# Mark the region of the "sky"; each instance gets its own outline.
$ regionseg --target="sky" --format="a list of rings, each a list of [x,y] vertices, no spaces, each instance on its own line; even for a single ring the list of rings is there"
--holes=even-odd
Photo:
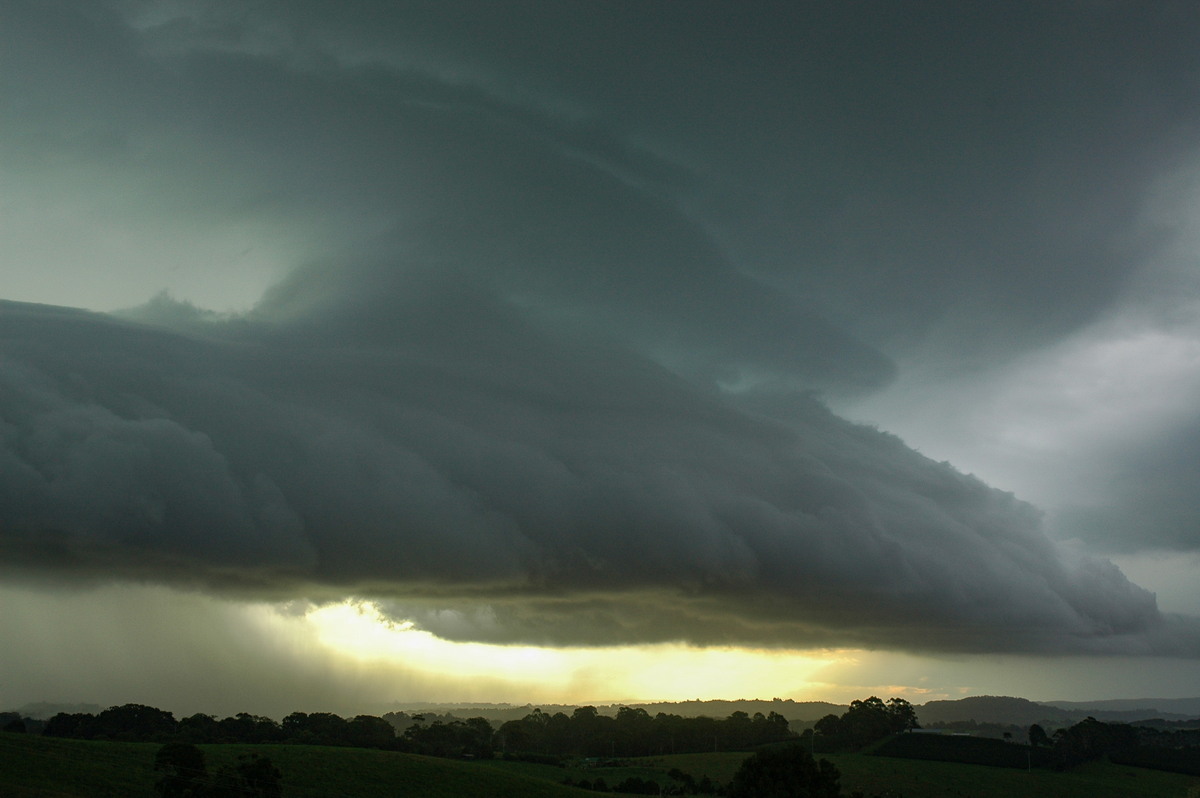
[[[1196,696],[1200,630],[1200,54],[1191,41],[1200,10],[1191,2],[935,3],[631,2],[200,0],[2,0],[0,17],[0,487],[0,706],[37,702],[148,703],[182,713],[380,712],[411,701],[557,703],[773,697],[843,702],[873,694],[927,700],[988,693],[1060,700]]]

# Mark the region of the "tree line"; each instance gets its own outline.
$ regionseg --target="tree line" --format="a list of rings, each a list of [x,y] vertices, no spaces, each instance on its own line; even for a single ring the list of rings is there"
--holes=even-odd
[[[427,720],[420,714],[411,718],[390,713],[383,717],[360,715],[347,719],[332,713],[293,712],[280,721],[243,712],[223,719],[200,713],[177,720],[171,712],[137,703],[111,707],[99,713],[59,713],[47,721],[42,734],[54,737],[169,743],[283,743],[374,748],[445,757],[490,758],[498,752],[511,756],[555,760],[568,757],[622,758],[669,753],[747,750],[766,744],[796,739],[787,720],[778,714],[735,712],[725,719],[659,714],[652,717],[642,708],[620,707],[615,717],[602,715],[592,706],[579,707],[570,715],[560,712],[551,714],[535,709],[522,719],[505,722],[497,731],[485,718]]]
[[[1104,723],[1091,716],[1069,727],[1058,729],[1050,736],[1036,723],[1029,728],[1028,737],[1031,747],[1035,749],[1048,748],[1052,765],[1059,769],[1068,769],[1087,762],[1104,758],[1138,747],[1139,737],[1137,728],[1124,723]]]
[[[127,704],[109,708],[99,713],[60,713],[47,720],[42,733],[47,736],[80,739],[198,744],[215,743],[239,743],[244,744],[281,743],[372,748],[440,756],[491,756],[494,730],[484,718],[426,724],[418,722],[401,731],[382,717],[361,715],[348,719],[332,713],[291,713],[280,722],[267,717],[241,713],[222,719],[199,713],[177,720],[171,712],[139,704]]]
[[[890,735],[920,728],[915,709],[909,702],[901,698],[892,698],[885,702],[874,695],[866,699],[852,701],[848,710],[840,716],[829,714],[818,720],[812,730],[806,730],[804,736],[812,751],[831,752],[858,749],[874,741]]]
[[[750,714],[738,710],[722,720],[709,717],[685,717],[660,712],[652,716],[642,708],[620,707],[615,716],[601,715],[593,705],[575,709],[571,715],[560,712],[549,714],[536,709],[522,719],[505,722],[496,734],[497,749],[506,753],[529,753],[555,757],[622,758],[677,753],[748,750],[767,744],[795,739],[797,735],[790,730],[788,720],[776,712]]]

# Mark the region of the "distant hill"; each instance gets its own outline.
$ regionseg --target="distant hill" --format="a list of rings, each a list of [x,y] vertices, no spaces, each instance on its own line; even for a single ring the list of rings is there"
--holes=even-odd
[[[842,715],[849,706],[817,701],[799,702],[791,700],[742,700],[721,700],[673,702],[665,702],[631,705],[643,708],[652,716],[660,712],[680,715],[685,717],[706,716],[721,718],[727,717],[737,710],[752,715],[760,712],[765,715],[775,711],[790,721],[805,722],[813,722],[829,714]]]
[[[818,701],[800,702],[789,700],[740,700],[720,700],[615,704],[591,704],[603,715],[615,716],[620,707],[626,706],[643,709],[652,716],[660,712],[688,717],[706,716],[723,719],[738,710],[753,715],[760,712],[765,715],[776,712],[796,724],[811,723],[829,714],[842,715],[849,706]],[[420,713],[426,714],[449,715],[460,718],[483,717],[494,723],[522,718],[532,712],[535,707],[548,714],[563,713],[569,715],[580,705],[545,704],[517,706],[505,704],[440,704],[425,702],[397,702],[392,711],[404,713],[409,716]]]
[[[1183,720],[1200,718],[1200,697],[1170,699],[1156,698],[1100,700],[1083,702],[1061,701],[1049,701],[1044,704],[1075,712],[1085,712],[1101,720],[1119,720],[1118,716],[1123,716],[1129,720],[1160,718],[1170,720]]]
[[[919,721],[923,726],[935,726],[939,724],[972,720],[981,723],[997,723],[1027,726],[1034,723],[1045,724],[1068,724],[1077,722],[1089,716],[1105,722],[1131,722],[1156,718],[1167,720],[1184,720],[1200,717],[1200,698],[1186,699],[1125,699],[1078,702],[1057,701],[1040,703],[1014,697],[979,696],[953,700],[931,701],[916,708]]]
[[[46,720],[60,713],[81,713],[96,714],[103,710],[99,705],[86,703],[71,704],[59,703],[37,702],[28,704],[14,710],[23,717]]]
[[[1036,723],[1069,723],[1074,719],[1076,713],[1054,706],[1036,703],[1023,698],[987,696],[977,696],[954,700],[931,701],[916,707],[919,722],[926,727],[946,723],[970,721],[1027,726]]]
[[[1186,720],[1200,717],[1200,698],[1180,699],[1126,699],[1073,702],[1066,701],[1036,702],[1017,697],[995,696],[975,696],[954,700],[936,700],[915,706],[919,721],[925,728],[949,723],[970,721],[1026,727],[1034,723],[1056,727],[1069,725],[1091,716],[1106,722],[1130,722],[1155,718],[1167,720]],[[739,699],[617,704],[593,704],[601,714],[612,716],[623,706],[642,708],[652,716],[660,712],[688,717],[705,716],[723,719],[736,711],[767,714],[775,711],[790,721],[794,730],[799,731],[826,715],[842,715],[849,706],[820,701],[766,700]],[[548,714],[560,712],[569,715],[580,705],[441,704],[413,702],[395,704],[395,710],[410,715],[419,713],[448,715],[459,718],[482,716],[497,725],[530,714],[535,707]]]

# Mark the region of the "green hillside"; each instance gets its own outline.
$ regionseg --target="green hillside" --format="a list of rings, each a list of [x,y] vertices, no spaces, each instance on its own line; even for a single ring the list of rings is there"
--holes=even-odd
[[[285,745],[202,745],[210,772],[237,761],[238,754],[256,752],[268,757],[282,771],[283,798],[312,798],[335,795],[341,798],[377,798],[381,796],[420,796],[424,798],[456,798],[469,795],[484,798],[577,798],[590,793],[556,784],[561,770],[550,774],[553,780],[488,768],[473,763],[362,749]],[[156,777],[152,765],[158,744],[85,741],[0,733],[0,794],[6,798],[127,798],[153,795]]]
[[[283,774],[283,798],[418,796],[433,798],[577,798],[600,794],[560,785],[561,779],[603,776],[610,786],[633,775],[669,783],[666,772],[673,769],[727,783],[747,754],[725,753],[664,756],[630,761],[625,767],[582,770],[521,762],[465,762],[362,749],[288,745],[202,745],[210,771],[235,762],[239,754],[256,752],[269,757]],[[866,795],[900,795],[911,798],[1200,798],[1199,778],[1106,763],[1092,763],[1064,773],[1035,769],[1031,772],[990,767],[892,758],[860,754],[822,755],[840,768],[844,794],[860,790]],[[158,744],[85,741],[0,733],[0,796],[7,798],[132,798],[152,796],[156,775],[151,768]]]
[[[908,798],[1123,798],[1195,798],[1200,795],[1200,779],[1152,770],[1094,762],[1063,772],[1047,769],[1015,770],[986,766],[899,759],[859,754],[845,754],[826,757],[843,772],[842,791],[862,790],[866,795],[881,794],[888,790]]]
[[[901,795],[905,798],[1200,798],[1200,778],[1100,762],[1094,762],[1066,772],[1035,768],[1031,772],[985,766],[891,758],[865,754],[818,754],[833,763],[842,773],[841,785],[844,794],[860,791],[867,796]],[[669,756],[655,758],[654,763],[663,770],[675,767],[697,776],[708,775],[715,780],[728,781],[745,755],[732,753]]]
[[[830,761],[842,772],[841,787],[846,796],[857,790],[868,796],[899,796],[915,798],[1200,798],[1200,778],[1099,762],[1091,763],[1063,773],[1048,769],[1014,770],[985,766],[895,758],[863,754],[817,755]],[[699,779],[706,775],[716,782],[727,783],[748,754],[733,752],[675,755],[632,760],[631,767],[590,771],[590,776],[603,775],[610,786],[630,775],[657,777],[666,783],[665,773],[675,767]],[[555,773],[578,779],[582,773],[537,765],[496,761],[492,766],[555,779]]]

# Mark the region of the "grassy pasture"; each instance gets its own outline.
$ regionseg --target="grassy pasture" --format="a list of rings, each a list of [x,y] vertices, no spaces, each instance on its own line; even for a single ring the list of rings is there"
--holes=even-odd
[[[666,773],[673,768],[722,783],[728,782],[747,754],[739,753],[675,755],[633,760],[627,767],[590,769],[557,767],[523,762],[464,762],[361,749],[284,745],[202,745],[210,772],[237,761],[237,755],[252,752],[268,756],[283,773],[283,798],[314,798],[333,795],[350,798],[421,796],[431,798],[578,798],[600,794],[563,786],[560,780],[603,777],[610,787],[631,776],[667,781]],[[840,769],[844,793],[860,790],[867,795],[900,795],[911,798],[1200,798],[1200,778],[1099,762],[1062,773],[1049,770],[1021,770],[855,754],[823,755]],[[152,795],[156,775],[151,768],[158,744],[84,741],[0,733],[0,796],[7,798],[135,798]]]
[[[335,795],[341,798],[368,798],[414,796],[425,798],[458,798],[463,795],[484,798],[573,798],[597,794],[566,787],[545,779],[526,774],[498,771],[473,763],[362,749],[283,745],[201,745],[210,772],[237,761],[238,754],[257,753],[266,756],[282,771],[283,798],[316,798]],[[159,744],[66,740],[0,732],[0,795],[4,798],[135,798],[154,795],[153,759]]]
[[[1066,772],[1041,769],[1026,771],[986,766],[891,758],[856,754],[826,756],[841,770],[843,791],[861,790],[866,794],[891,792],[910,798],[1090,798],[1195,798],[1199,794],[1188,790],[1200,790],[1200,780],[1179,775],[1101,762],[1094,762]]]
[[[842,774],[841,787],[846,795],[858,790],[868,795],[914,798],[1200,798],[1200,778],[1098,762],[1062,773],[1047,769],[1025,770],[857,754],[822,754],[817,757],[830,760]],[[633,760],[632,764],[641,767],[586,770],[520,763],[495,762],[488,765],[497,769],[518,771],[554,780],[604,777],[610,787],[630,775],[667,781],[666,772],[675,767],[698,779],[706,775],[718,783],[727,783],[748,754],[725,752],[707,754],[672,755]]]

